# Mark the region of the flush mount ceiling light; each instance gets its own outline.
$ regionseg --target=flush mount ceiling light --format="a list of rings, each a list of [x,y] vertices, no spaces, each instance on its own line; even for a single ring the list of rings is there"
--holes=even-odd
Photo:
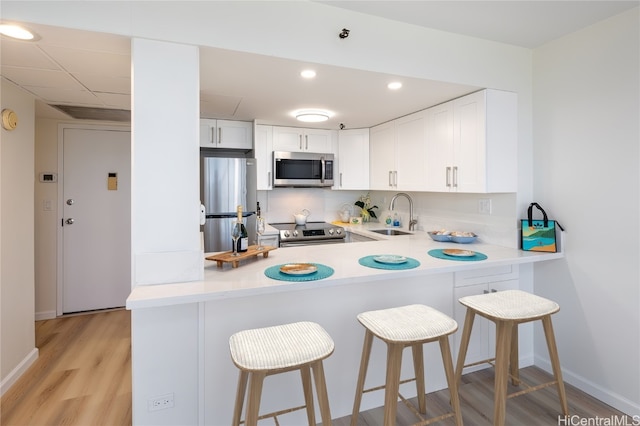
[[[402,83],[400,82],[392,82],[387,85],[387,87],[391,90],[397,90],[401,88],[402,87]]]
[[[21,26],[13,24],[0,24],[0,34],[16,39],[27,41],[35,41],[39,39],[39,36],[33,32]]]
[[[303,78],[310,79],[315,77],[316,76],[316,72],[314,70],[308,69],[307,70],[303,70],[300,74]]]
[[[294,112],[294,116],[295,116],[297,120],[304,122],[320,122],[327,121],[332,115],[332,113],[327,111],[321,110],[299,110]]]

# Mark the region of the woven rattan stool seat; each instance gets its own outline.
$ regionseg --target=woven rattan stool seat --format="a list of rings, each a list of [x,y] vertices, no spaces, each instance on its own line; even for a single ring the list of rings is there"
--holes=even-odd
[[[494,318],[505,320],[513,320],[517,321],[549,315],[559,311],[559,305],[552,301],[539,296],[518,290],[506,290],[490,293],[463,297],[459,299],[460,303],[478,312]]]
[[[416,342],[433,339],[443,335],[451,334],[457,330],[457,324],[453,319],[430,307],[422,305],[409,305],[400,307],[386,309],[361,313],[357,317],[360,322],[375,335],[383,340],[397,342]]]
[[[504,426],[506,422],[506,403],[508,398],[538,390],[551,385],[557,386],[562,413],[568,416],[568,407],[552,323],[551,315],[559,311],[560,307],[555,302],[533,294],[518,290],[504,290],[463,297],[459,299],[460,303],[467,307],[456,368],[455,381],[459,385],[464,368],[484,363],[492,364],[495,368],[494,395],[494,413],[493,422],[494,426]],[[513,386],[520,386],[519,370],[518,325],[538,320],[542,322],[555,380],[535,386],[529,386],[517,392],[507,393],[507,383],[510,377]],[[465,359],[476,314],[494,322],[496,330],[495,358],[465,364]]]
[[[363,393],[384,389],[385,395],[383,424],[387,426],[395,425],[398,397],[400,397],[420,419],[420,424],[426,424],[454,416],[456,425],[461,425],[462,421],[448,337],[458,329],[457,324],[455,320],[437,310],[425,305],[410,305],[366,312],[357,315],[357,319],[366,329],[351,421],[351,426],[357,426],[359,418],[359,412]],[[430,342],[439,342],[444,369],[450,392],[452,411],[437,418],[426,419],[421,415],[426,413],[425,380],[423,345]],[[385,385],[366,389],[364,387],[374,335],[387,344],[387,361]],[[415,378],[401,381],[402,351],[409,346],[412,350]],[[415,380],[418,405],[417,409],[405,398],[399,394],[399,384]]]
[[[298,366],[328,357],[334,351],[334,342],[325,330],[316,323],[308,322],[299,322],[284,325],[241,331],[231,336],[229,342],[231,354],[233,361],[238,367],[248,371],[275,370]]]
[[[277,417],[306,407],[308,425],[316,425],[311,373],[314,381],[323,425],[331,425],[331,417],[322,361],[334,352],[334,342],[327,332],[318,324],[311,322],[297,322],[283,325],[241,331],[232,335],[229,340],[229,344],[232,361],[240,369],[232,425],[237,426],[241,424],[242,411],[246,394],[248,402],[246,407],[245,426],[257,426],[259,419],[272,417],[278,425]],[[267,376],[286,372],[298,369],[301,376],[305,405],[266,414],[259,416],[263,382]],[[250,387],[247,393],[247,383]]]

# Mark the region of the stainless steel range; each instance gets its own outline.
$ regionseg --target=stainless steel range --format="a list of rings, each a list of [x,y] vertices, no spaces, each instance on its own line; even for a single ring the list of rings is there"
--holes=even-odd
[[[297,225],[294,223],[271,223],[270,225],[279,230],[280,247],[321,244],[344,243],[345,239],[345,232],[342,227],[323,222],[308,222],[304,225]]]

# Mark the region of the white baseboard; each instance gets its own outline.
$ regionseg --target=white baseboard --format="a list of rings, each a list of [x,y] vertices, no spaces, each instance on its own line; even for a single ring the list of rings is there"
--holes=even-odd
[[[50,319],[54,319],[57,317],[56,312],[55,310],[51,311],[47,311],[37,312],[35,314],[35,320],[37,321]]]
[[[628,415],[637,415],[640,411],[640,404],[630,400],[618,394],[610,389],[607,389],[591,381],[562,367],[562,372],[564,381],[576,387],[584,392],[624,413]],[[535,359],[535,365],[544,370],[552,374],[552,368],[550,362],[546,359],[536,356]]]
[[[0,383],[0,396],[4,395],[5,391],[7,391],[24,373],[35,361],[38,358],[39,352],[38,348],[33,348],[30,352]]]

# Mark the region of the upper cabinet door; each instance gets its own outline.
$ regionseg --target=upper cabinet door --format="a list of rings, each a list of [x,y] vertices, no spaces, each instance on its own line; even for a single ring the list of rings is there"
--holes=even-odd
[[[481,193],[517,191],[517,98],[516,93],[486,89],[428,109],[427,176],[428,191]]]
[[[454,126],[453,123],[453,101],[452,101],[427,109],[427,130],[426,165],[426,190],[439,192],[450,190],[452,183],[452,171],[450,167],[453,161]]]
[[[274,151],[304,152],[333,153],[333,143],[332,139],[334,131],[322,129],[309,129],[273,126],[273,147]]]
[[[396,182],[398,190],[413,191],[426,191],[426,169],[425,165],[426,155],[427,130],[426,119],[426,111],[421,111],[401,118],[395,121],[396,127]]]
[[[273,160],[272,156],[273,148],[273,127],[266,125],[255,125],[255,144],[254,153],[256,160],[257,190],[269,190],[273,189],[273,177],[272,173],[273,169]]]
[[[253,123],[249,122],[225,120],[207,119],[200,119],[200,147],[211,148],[221,148],[251,150],[253,147]]]
[[[395,125],[392,121],[371,128],[370,131],[370,189],[375,190],[392,190],[396,188],[395,179]]]
[[[369,190],[369,129],[350,129],[338,131],[338,168],[339,172],[334,185],[334,189],[356,190]]]
[[[253,135],[253,123],[241,121],[217,120],[218,140],[218,148],[244,149],[252,149]]]

